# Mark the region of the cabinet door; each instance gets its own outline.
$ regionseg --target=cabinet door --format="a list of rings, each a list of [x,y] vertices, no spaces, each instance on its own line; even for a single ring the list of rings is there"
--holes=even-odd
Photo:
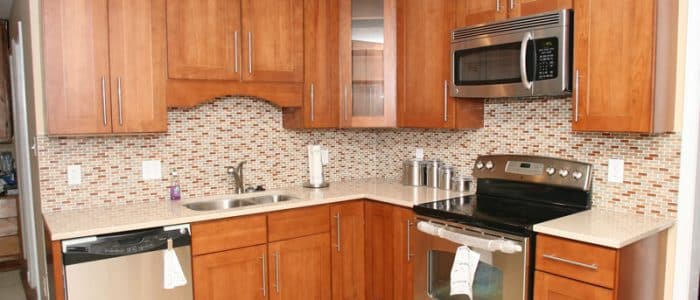
[[[456,0],[456,23],[457,27],[462,27],[492,22],[505,19],[507,18],[507,10],[508,0]]]
[[[524,16],[537,14],[554,11],[565,9],[570,9],[573,7],[572,0],[508,0],[509,10],[509,18],[519,17]]]
[[[340,26],[339,47],[340,63],[339,67],[341,111],[340,123],[341,127],[396,127],[397,59],[397,0],[340,0]]]
[[[305,90],[303,108],[306,128],[326,128],[338,126],[338,27],[338,0],[304,0],[304,51],[305,55],[304,66]]]
[[[391,299],[400,300],[413,298],[413,267],[412,258],[413,254],[411,245],[410,229],[413,224],[413,212],[409,209],[368,201],[365,205],[365,218],[366,222],[365,231],[366,238],[365,253],[365,271],[366,299]]]
[[[543,300],[610,300],[614,299],[612,290],[572,280],[536,270],[535,275],[534,299]]]
[[[243,80],[247,81],[270,82],[302,82],[304,78],[304,0],[242,0],[242,32],[244,33],[243,58],[244,65]]]
[[[47,126],[50,135],[111,133],[110,84],[107,0],[50,0],[43,3],[44,43],[44,61],[45,67]]]
[[[240,80],[240,72],[242,68],[240,53],[242,38],[240,30],[240,0],[168,0],[167,6],[168,78],[181,79]]]
[[[633,1],[578,0],[574,3],[576,15],[574,30],[574,58],[573,131],[584,131],[650,132],[652,128],[652,107],[653,71],[654,38],[650,38],[655,31],[654,23],[655,1]]]
[[[330,214],[332,222],[331,239],[332,246],[331,250],[332,266],[332,298],[335,300],[360,300],[365,299],[365,268],[364,264],[365,250],[364,201],[356,201],[331,206]]]
[[[162,132],[167,131],[167,111],[165,99],[165,82],[167,77],[166,73],[165,0],[109,0],[109,9],[110,66],[113,132],[124,133]]]
[[[454,27],[454,2],[450,0],[434,0],[430,1],[416,0],[401,0],[401,6],[403,13],[399,18],[399,58],[402,63],[399,66],[398,118],[400,127],[447,128],[454,128],[455,121],[453,116],[455,99],[449,96],[447,88],[450,76],[450,32]]]
[[[281,299],[288,300],[331,299],[331,291],[330,238],[329,233],[323,233],[294,239],[276,242],[269,244],[269,256],[271,260],[269,266],[270,298],[274,300]]]
[[[226,251],[193,257],[193,270],[194,298],[198,300],[209,300],[214,299],[218,300],[231,299],[266,299],[267,287],[265,267],[267,263],[266,245],[258,246]]]

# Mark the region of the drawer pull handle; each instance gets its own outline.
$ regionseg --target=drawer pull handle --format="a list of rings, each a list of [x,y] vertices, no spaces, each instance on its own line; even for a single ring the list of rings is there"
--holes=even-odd
[[[593,270],[597,270],[599,265],[595,264],[588,264],[575,261],[558,257],[552,254],[552,255],[548,254],[544,254],[543,257],[549,259],[581,267],[587,268]]]

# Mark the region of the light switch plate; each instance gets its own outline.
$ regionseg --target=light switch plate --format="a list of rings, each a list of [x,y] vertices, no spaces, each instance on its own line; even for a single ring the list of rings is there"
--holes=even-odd
[[[151,160],[149,161],[143,161],[142,164],[142,170],[143,180],[154,180],[161,179],[162,177],[161,165],[161,161],[157,160]]]
[[[416,159],[419,160],[423,160],[424,158],[424,149],[422,148],[416,148],[415,155]]]
[[[78,185],[82,183],[81,165],[69,165],[67,168],[68,184],[71,185]]]
[[[624,160],[618,159],[610,159],[608,165],[608,182],[618,183],[622,183],[624,180]]]

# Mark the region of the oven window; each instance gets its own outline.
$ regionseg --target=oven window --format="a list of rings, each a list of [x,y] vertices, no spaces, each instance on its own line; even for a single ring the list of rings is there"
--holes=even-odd
[[[435,250],[428,251],[428,293],[431,298],[437,300],[473,300],[465,295],[460,295],[450,296],[450,278],[451,270],[455,255],[455,252],[450,252]],[[473,285],[473,292],[474,300],[503,300],[503,281],[504,283],[503,270],[489,263],[488,255],[479,262],[476,272]]]
[[[454,78],[455,84],[459,86],[470,85],[487,85],[513,83],[517,83],[521,82],[520,63],[520,52],[521,42],[511,43],[456,51],[454,55]],[[533,58],[530,54],[527,59],[528,71],[533,63]],[[527,53],[532,53],[533,47],[532,43],[529,43]]]

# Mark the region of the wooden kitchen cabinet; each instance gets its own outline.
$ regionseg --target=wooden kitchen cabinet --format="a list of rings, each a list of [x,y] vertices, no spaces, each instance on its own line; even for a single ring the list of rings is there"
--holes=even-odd
[[[542,234],[537,234],[536,251],[534,293],[534,299],[538,300],[557,299],[626,299],[647,300],[662,299],[664,292],[664,274],[666,251],[666,232],[662,232],[619,249],[609,248]]]
[[[96,1],[82,0],[46,0],[43,5],[44,27],[44,55],[46,86],[47,131],[51,135],[80,135],[122,133],[147,133],[167,131],[167,114],[165,100],[165,0],[140,1],[136,0],[100,0]]]
[[[332,205],[330,209],[331,225],[331,243],[332,299],[337,300],[360,300],[365,299],[365,223],[364,200],[356,201]]]
[[[252,247],[213,253],[200,256],[193,256],[193,269],[194,298],[198,300],[231,299],[266,299],[266,289],[267,281],[265,269],[268,257],[266,244]]]
[[[410,236],[414,220],[414,216],[412,210],[391,205],[367,201],[365,205],[365,214],[366,222],[365,233],[367,237],[365,256],[366,275],[365,279],[367,299],[413,299],[413,281],[412,250]]]
[[[339,109],[338,100],[338,12],[338,0],[304,0],[304,95],[302,107],[298,108],[284,108],[283,113],[283,127],[288,128],[298,129],[303,128],[338,128]]]
[[[448,89],[451,77],[450,32],[454,29],[455,5],[451,0],[422,1],[418,0],[401,0],[398,31],[399,41],[398,96],[398,127],[425,128],[483,128],[483,99],[458,99],[451,97]]]
[[[295,300],[318,299],[331,299],[331,273],[330,240],[329,232],[271,243],[268,247],[268,255],[271,259],[268,269],[270,288],[270,299],[291,299]]]
[[[576,0],[575,5],[573,88],[573,114],[572,127],[574,131],[597,131],[653,133],[673,131],[675,92],[677,1],[646,1],[638,2],[626,1]]]
[[[346,128],[361,127],[395,127],[397,123],[396,93],[397,85],[397,0],[339,0],[339,54],[340,58],[339,67],[340,84],[339,89],[340,109],[340,127]]]
[[[513,18],[549,12],[564,9],[572,9],[572,0],[459,0],[456,2],[457,20],[457,27],[463,27],[493,22]]]
[[[571,9],[573,6],[573,0],[509,0],[509,9],[508,13],[510,18],[539,14],[554,11],[566,9]]]

